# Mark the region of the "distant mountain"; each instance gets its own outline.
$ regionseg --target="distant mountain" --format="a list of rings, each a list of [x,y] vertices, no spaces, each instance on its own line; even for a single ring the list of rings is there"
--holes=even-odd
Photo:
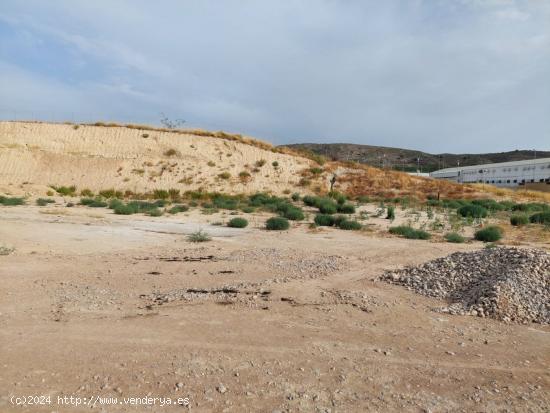
[[[296,150],[307,151],[324,156],[330,160],[353,161],[374,166],[407,171],[416,171],[419,165],[422,172],[428,172],[447,167],[454,167],[459,164],[463,166],[521,160],[533,159],[535,155],[534,150],[518,150],[506,152],[477,154],[432,154],[415,150],[387,147],[355,144],[339,143],[326,144],[305,143],[299,144],[283,145]],[[536,151],[536,158],[550,157],[550,151]]]

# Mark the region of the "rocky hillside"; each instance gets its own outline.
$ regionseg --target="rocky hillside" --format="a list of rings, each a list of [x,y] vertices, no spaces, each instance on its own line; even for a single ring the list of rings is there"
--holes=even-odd
[[[455,166],[459,163],[464,166],[471,165],[502,162],[531,159],[535,156],[533,150],[519,150],[507,152],[478,154],[433,154],[408,149],[343,143],[325,144],[306,143],[302,144],[286,145],[295,150],[306,150],[325,157],[330,160],[347,161],[354,161],[377,167],[387,167],[397,170],[416,171],[419,159],[422,172],[428,172],[442,168]],[[536,157],[550,157],[550,151],[537,151]]]

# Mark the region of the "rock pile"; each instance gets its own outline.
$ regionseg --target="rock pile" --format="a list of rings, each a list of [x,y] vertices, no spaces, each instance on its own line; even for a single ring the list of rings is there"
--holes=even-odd
[[[456,253],[426,263],[417,267],[410,267],[397,271],[385,273],[381,278],[391,283],[405,286],[409,289],[421,294],[448,300],[450,304],[446,311],[455,314],[469,314],[484,317],[490,317],[505,321],[524,323],[532,322],[550,324],[550,254],[542,250],[499,247],[472,252]]]

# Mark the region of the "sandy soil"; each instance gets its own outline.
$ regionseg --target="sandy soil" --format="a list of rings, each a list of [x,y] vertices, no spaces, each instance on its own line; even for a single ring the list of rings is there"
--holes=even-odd
[[[189,406],[161,406],[96,405],[92,411],[114,412],[137,411],[263,412],[470,411],[548,411],[550,400],[550,327],[537,325],[511,325],[487,319],[444,314],[435,311],[446,304],[376,280],[384,270],[418,263],[456,251],[480,248],[480,244],[453,244],[382,237],[375,233],[357,233],[328,229],[310,231],[304,223],[284,232],[267,232],[259,229],[266,216],[252,215],[250,227],[241,231],[208,224],[226,218],[195,213],[173,217],[115,216],[107,210],[96,211],[82,207],[67,208],[25,206],[0,209],[0,235],[2,244],[15,247],[14,253],[0,257],[0,389],[0,412],[90,412],[90,406],[59,406],[57,396],[94,397],[154,397],[189,398]],[[51,395],[52,405],[17,407],[10,405],[10,396]],[[211,242],[200,244],[187,243],[185,234],[202,227],[214,236]]]
[[[192,190],[204,187],[211,191],[222,191],[228,193],[267,191],[278,193],[295,186],[300,178],[299,172],[308,167],[310,162],[306,159],[273,152],[242,143],[211,137],[116,127],[103,127],[80,125],[76,130],[74,125],[22,122],[0,122],[0,192],[45,194],[48,185],[66,186],[75,185],[80,189],[86,188],[96,191],[112,188],[140,192],[172,188]],[[244,183],[238,175],[245,170],[250,176]],[[231,175],[228,180],[219,177],[224,171]],[[262,167],[255,164],[259,161],[265,162]],[[277,167],[272,166],[277,161]]]

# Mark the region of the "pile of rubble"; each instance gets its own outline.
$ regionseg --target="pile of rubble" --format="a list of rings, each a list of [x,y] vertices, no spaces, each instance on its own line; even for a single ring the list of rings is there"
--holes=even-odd
[[[490,317],[509,322],[527,323],[531,322],[550,324],[550,254],[542,250],[517,248],[491,248],[473,252],[461,252],[431,261],[417,267],[410,267],[397,271],[385,273],[381,278],[391,283],[402,285],[423,295],[445,299],[450,301],[446,311],[455,314],[468,314],[484,317]]]

